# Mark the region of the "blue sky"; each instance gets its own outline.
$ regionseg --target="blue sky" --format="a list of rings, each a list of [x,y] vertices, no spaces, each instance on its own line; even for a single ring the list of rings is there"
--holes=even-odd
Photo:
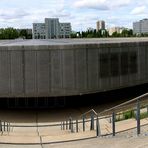
[[[60,20],[60,22],[71,22],[72,26],[72,29],[76,31],[81,30],[79,31],[85,30],[90,27],[96,28],[96,20],[105,20],[107,28],[115,26],[121,26],[132,28],[132,23],[139,20],[144,18],[148,18],[148,0],[0,0],[0,28],[3,27],[32,28],[32,23],[39,22],[44,22],[44,18],[51,17],[58,17]]]

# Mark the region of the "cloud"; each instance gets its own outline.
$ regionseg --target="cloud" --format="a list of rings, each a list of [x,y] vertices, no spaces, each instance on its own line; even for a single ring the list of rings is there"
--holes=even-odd
[[[12,19],[21,19],[29,15],[29,13],[23,10],[19,9],[18,9],[12,8],[14,9],[6,9],[8,10],[4,9],[0,9],[0,19],[6,20],[7,19],[11,20]]]
[[[142,14],[145,13],[146,9],[146,6],[141,6],[134,8],[131,12],[131,14],[136,15]]]
[[[114,6],[118,7],[122,7],[127,6],[131,3],[131,0],[116,0],[118,1],[114,0],[113,0],[111,6],[116,7]],[[108,4],[109,2],[111,0],[108,0]]]
[[[86,8],[93,9],[104,10],[108,10],[116,8],[125,7],[123,6],[128,6],[131,2],[131,0],[117,0],[119,1],[115,0],[111,0],[113,1],[107,0],[84,0],[80,1],[78,0],[74,3],[74,7],[79,8]]]
[[[108,6],[105,5],[105,1],[107,0],[83,0],[81,1],[76,1],[74,4],[75,7],[78,8],[86,8],[95,9],[104,10],[108,10]]]

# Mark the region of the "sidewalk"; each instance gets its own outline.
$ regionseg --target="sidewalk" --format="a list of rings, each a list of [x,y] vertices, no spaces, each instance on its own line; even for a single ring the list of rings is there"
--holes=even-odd
[[[0,143],[17,143],[22,144],[20,143],[32,144],[37,143],[35,144],[46,143],[52,143],[66,141],[70,141],[88,138],[92,137],[96,137],[96,130],[90,131],[90,123],[86,123],[86,130],[84,133],[82,130],[82,123],[79,127],[79,133],[71,133],[70,130],[62,130],[61,131],[60,126],[44,127],[12,127],[10,133],[4,132],[0,137]],[[126,120],[114,123],[116,124],[116,132],[119,132],[127,130],[136,127],[136,120],[134,119],[128,119],[130,120]],[[102,119],[98,121],[100,122],[101,135],[110,134],[112,134],[112,123],[108,122],[108,120],[106,119]],[[141,125],[143,125],[148,124],[148,118],[141,120]],[[148,133],[148,125],[146,125],[144,130]]]

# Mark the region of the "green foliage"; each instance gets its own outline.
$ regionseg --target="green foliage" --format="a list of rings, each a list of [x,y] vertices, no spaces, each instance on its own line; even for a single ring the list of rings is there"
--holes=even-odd
[[[6,29],[2,28],[0,30],[0,39],[5,39],[3,40],[8,39],[15,39],[20,37],[23,38],[28,39],[32,39],[32,34],[28,34],[27,30],[26,29],[22,29],[21,31],[16,30],[18,29],[10,28],[4,28]]]
[[[116,122],[129,119],[134,118],[136,119],[136,112],[135,114],[134,110],[129,110],[127,111],[120,114],[121,115],[116,115]],[[143,119],[148,117],[148,113],[147,112],[143,112],[141,113],[140,114],[140,119]]]
[[[140,114],[140,119],[143,119],[148,117],[148,113],[146,112],[144,112]]]
[[[96,31],[96,29],[92,30],[82,31],[81,33],[79,32],[75,33],[80,35],[78,36],[81,38],[95,38],[108,37],[109,35],[107,30],[102,30]],[[74,36],[74,34],[71,35],[72,39],[73,37],[78,37],[76,35]]]
[[[32,39],[32,34],[29,34],[26,29],[22,29],[19,34],[19,37],[27,39]]]
[[[10,28],[2,29],[4,28],[0,29],[0,39],[13,39],[18,38],[19,35],[16,29],[12,28]]]
[[[124,120],[134,118],[134,114],[132,110],[128,111],[127,111],[123,113],[123,116]]]

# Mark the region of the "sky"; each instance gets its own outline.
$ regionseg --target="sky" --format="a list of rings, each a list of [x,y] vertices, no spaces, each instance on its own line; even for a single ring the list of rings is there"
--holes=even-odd
[[[99,20],[104,20],[106,23],[106,28],[117,26],[122,27],[132,28],[133,22],[138,21],[145,18],[148,18],[148,0],[0,0],[0,28],[12,27],[19,28],[32,28],[32,23],[36,23],[43,22],[45,18],[59,18],[60,22],[71,22],[72,30],[77,31],[81,31],[86,30],[90,27],[92,28],[96,28],[96,22]]]

